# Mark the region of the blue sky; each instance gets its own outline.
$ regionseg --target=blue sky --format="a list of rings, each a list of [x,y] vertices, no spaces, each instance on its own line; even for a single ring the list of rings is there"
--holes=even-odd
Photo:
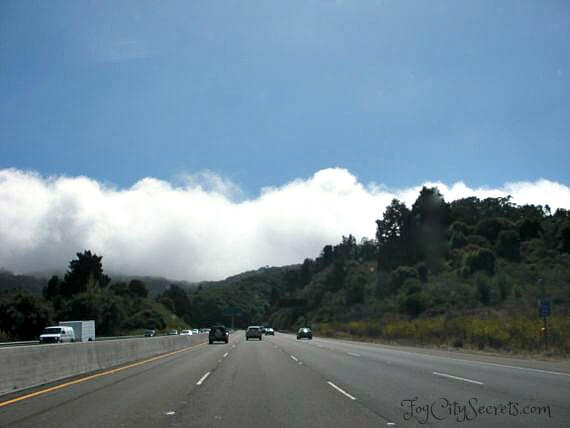
[[[318,255],[324,245],[338,242],[343,234],[373,238],[376,221],[394,196],[412,205],[422,184],[437,185],[448,200],[474,195],[482,198],[511,195],[515,203],[547,204],[570,209],[570,4],[566,1],[240,1],[1,1],[0,9],[0,267],[16,271],[62,269],[78,250],[90,249],[103,256],[109,271],[193,280],[216,279],[261,266],[295,263]]]
[[[5,1],[0,2],[0,167],[37,171],[44,175],[83,175],[124,188],[147,176],[173,181],[181,174],[209,170],[235,181],[249,194],[256,195],[263,186],[279,185],[328,167],[345,167],[361,180],[399,189],[433,179],[449,183],[461,180],[473,186],[497,186],[509,181],[547,179],[570,184],[570,4],[566,1],[286,1],[120,1]]]

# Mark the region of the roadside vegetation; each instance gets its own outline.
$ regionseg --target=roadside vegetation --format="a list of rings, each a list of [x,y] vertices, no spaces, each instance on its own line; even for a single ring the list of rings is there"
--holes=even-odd
[[[243,327],[249,324],[269,324],[278,329],[294,329],[309,323],[318,334],[412,344],[535,353],[544,351],[543,321],[538,316],[538,301],[545,298],[552,303],[552,315],[548,324],[548,353],[558,355],[570,355],[570,212],[561,208],[552,213],[548,206],[516,205],[508,198],[466,198],[447,203],[437,188],[423,188],[411,208],[397,200],[392,201],[376,224],[376,237],[358,242],[351,234],[335,245],[326,245],[317,257],[292,266],[263,268],[219,281],[180,286],[175,284],[149,291],[144,282],[138,279],[114,282],[103,273],[100,257],[86,251],[71,262],[64,278],[51,277],[39,296],[37,279],[30,286],[30,293],[13,286],[19,281],[4,274],[0,275],[0,289],[9,290],[0,296],[0,337],[28,337],[48,320],[65,318],[96,319],[98,330],[107,334],[131,331],[142,328],[162,329],[185,325],[207,326],[218,321]]]

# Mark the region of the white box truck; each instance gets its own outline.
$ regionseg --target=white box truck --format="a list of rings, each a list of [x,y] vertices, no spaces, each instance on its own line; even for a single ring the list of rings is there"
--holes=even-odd
[[[63,321],[59,322],[59,326],[67,326],[72,327],[75,333],[75,341],[80,342],[95,341],[95,320],[89,320],[87,321]]]

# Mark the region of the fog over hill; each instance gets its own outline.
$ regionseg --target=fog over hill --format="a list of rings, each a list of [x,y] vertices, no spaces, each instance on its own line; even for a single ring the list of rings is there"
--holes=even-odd
[[[264,188],[257,196],[246,197],[238,185],[216,174],[208,172],[185,176],[178,185],[151,177],[143,178],[129,188],[117,188],[86,177],[42,176],[35,172],[12,169],[0,169],[0,267],[19,273],[64,269],[78,251],[89,249],[104,257],[105,270],[130,275],[154,276],[190,281],[217,280],[262,266],[277,266],[303,262],[304,257],[316,257],[325,244],[338,241],[342,235],[374,238],[376,221],[393,198],[398,198],[410,206],[417,196],[422,185],[437,186],[447,201],[470,196],[482,198],[512,195],[513,203],[549,205],[553,211],[557,208],[570,208],[570,188],[566,185],[548,180],[508,183],[496,188],[472,188],[461,182],[449,185],[435,181],[404,189],[389,189],[377,183],[361,183],[355,175],[342,167],[319,170],[312,177],[296,179],[282,185]]]

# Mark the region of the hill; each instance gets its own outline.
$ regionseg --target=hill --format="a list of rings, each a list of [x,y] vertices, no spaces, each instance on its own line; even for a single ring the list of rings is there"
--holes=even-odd
[[[0,300],[0,330],[10,337],[23,337],[36,330],[28,328],[24,334],[11,324],[20,312],[33,313],[37,329],[41,322],[57,316],[98,317],[98,328],[110,332],[126,332],[155,325],[165,329],[172,319],[199,327],[221,322],[242,327],[252,324],[270,324],[279,329],[294,329],[309,323],[319,334],[411,343],[535,352],[547,346],[557,354],[570,354],[570,211],[560,209],[553,213],[548,206],[516,205],[507,198],[466,198],[447,203],[436,188],[423,188],[411,208],[394,199],[377,222],[376,239],[362,239],[359,243],[351,234],[336,245],[326,245],[315,259],[307,258],[301,264],[279,267],[266,267],[232,276],[224,280],[198,283],[175,282],[160,278],[116,276],[113,280],[104,274],[100,257],[87,251],[71,262],[65,277],[48,282],[42,297],[38,292],[47,283],[32,277],[5,273],[0,274],[0,289],[6,290]],[[545,331],[537,312],[537,301],[549,301],[553,312]]]
[[[570,354],[570,213],[564,209],[551,213],[547,206],[516,206],[507,198],[467,198],[447,203],[437,189],[424,188],[411,209],[395,199],[378,222],[376,239],[358,242],[350,235],[336,245],[326,245],[316,259],[306,259],[302,264],[251,272],[197,288],[191,297],[194,316],[201,322],[223,318],[233,311],[238,326],[268,322],[278,329],[294,329],[307,323],[322,334],[414,343],[536,352],[544,346],[543,323],[537,312],[537,300],[549,300],[554,310],[548,328],[548,346],[561,354]]]

